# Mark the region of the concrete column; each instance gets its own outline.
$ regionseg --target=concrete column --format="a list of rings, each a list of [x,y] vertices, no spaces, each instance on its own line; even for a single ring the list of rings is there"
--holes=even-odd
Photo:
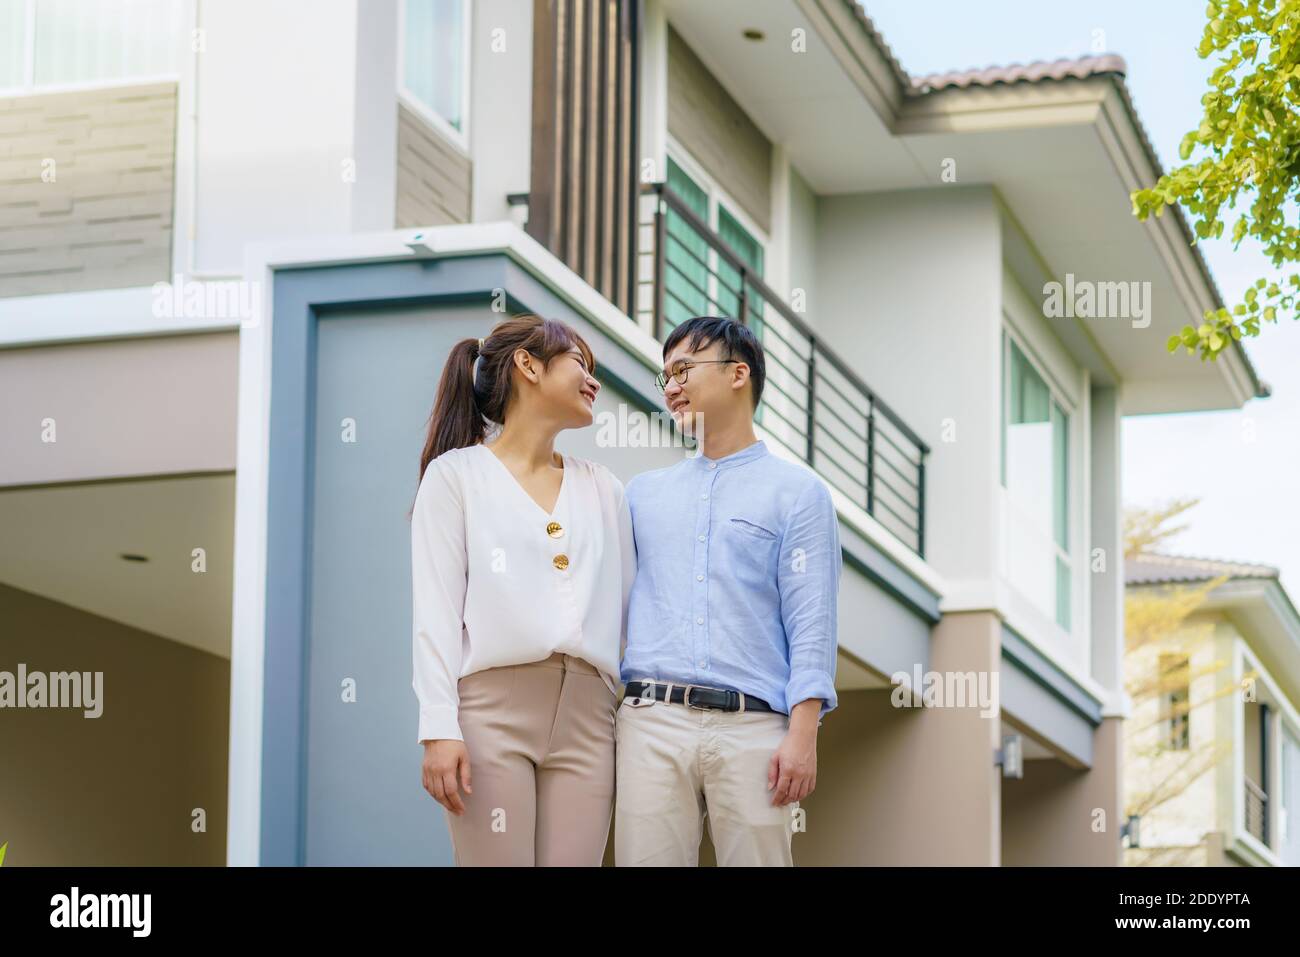
[[[999,719],[982,717],[978,706],[959,708],[894,707],[890,691],[858,691],[841,693],[839,707],[827,717],[820,734],[817,791],[802,803],[807,813],[807,832],[793,837],[796,865],[934,865],[997,866],[1000,862],[1000,770],[992,764],[999,741]],[[989,612],[947,614],[932,632],[931,670],[981,673],[999,667],[1001,622]]]
[[[1011,866],[1120,866],[1122,849],[1119,835],[1123,822],[1122,764],[1123,718],[1107,717],[1094,732],[1093,747],[1094,762],[1091,769],[1075,769],[1058,760],[1046,758],[1025,761],[1025,778],[1003,780],[1003,865]]]

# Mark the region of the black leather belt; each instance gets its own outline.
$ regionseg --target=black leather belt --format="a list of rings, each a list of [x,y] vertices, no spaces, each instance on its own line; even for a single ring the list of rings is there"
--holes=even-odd
[[[650,683],[633,681],[626,684],[626,698],[634,699],[649,695],[645,694],[648,688],[653,688],[653,695],[656,700],[663,701],[671,686],[671,697],[666,699],[671,703],[685,704],[689,707],[699,709],[714,709],[726,711],[757,711],[779,713],[762,699],[736,691],[702,686],[660,682]]]

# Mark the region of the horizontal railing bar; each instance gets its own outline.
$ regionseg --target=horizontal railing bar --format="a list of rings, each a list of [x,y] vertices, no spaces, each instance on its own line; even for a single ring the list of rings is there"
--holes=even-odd
[[[875,478],[877,489],[883,488],[894,495],[899,505],[910,512],[919,514],[919,507],[908,499],[905,495],[878,475]]]

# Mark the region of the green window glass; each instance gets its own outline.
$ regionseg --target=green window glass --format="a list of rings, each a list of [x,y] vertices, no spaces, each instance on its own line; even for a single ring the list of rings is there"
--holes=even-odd
[[[720,256],[717,273],[719,287],[718,301],[722,314],[741,320],[751,326],[761,342],[762,300],[752,286],[746,290],[744,317],[742,313],[740,273]],[[723,242],[733,250],[748,269],[761,278],[763,271],[763,247],[725,208],[720,206],[718,218],[718,233]]]
[[[718,285],[718,298],[721,314],[740,320],[747,324],[761,343],[763,339],[763,299],[749,283],[743,309],[740,297],[741,281],[740,272],[718,255],[717,281]],[[723,206],[719,206],[718,221],[718,233],[723,242],[730,247],[753,274],[761,277],[763,270],[763,247]],[[755,420],[760,425],[765,424],[765,401],[756,409]]]
[[[1050,561],[1045,587],[1051,589],[1050,596],[1034,589],[1041,601],[1048,601],[1043,610],[1054,615],[1060,627],[1071,631],[1071,596],[1072,566],[1069,560],[1069,416],[1053,397],[1049,387],[1013,339],[1004,334],[1003,370],[1004,374],[1002,437],[1002,480],[1020,512],[1027,515],[1044,550],[1037,563]]]
[[[708,257],[709,249],[706,240],[681,216],[670,209],[665,218],[665,255],[662,335],[666,336],[675,326],[694,316],[711,314],[708,291],[709,283]],[[667,186],[705,223],[709,221],[708,196],[670,156],[668,160]]]

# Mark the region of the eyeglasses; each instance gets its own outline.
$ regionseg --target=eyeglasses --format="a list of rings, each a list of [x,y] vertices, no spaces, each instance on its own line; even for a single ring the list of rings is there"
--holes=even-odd
[[[676,363],[671,371],[671,377],[676,380],[678,384],[685,384],[687,380],[690,369],[699,364],[723,364],[741,361],[734,359],[712,360],[689,361],[681,360]],[[669,374],[661,371],[655,378],[656,386],[661,393],[665,392]]]

